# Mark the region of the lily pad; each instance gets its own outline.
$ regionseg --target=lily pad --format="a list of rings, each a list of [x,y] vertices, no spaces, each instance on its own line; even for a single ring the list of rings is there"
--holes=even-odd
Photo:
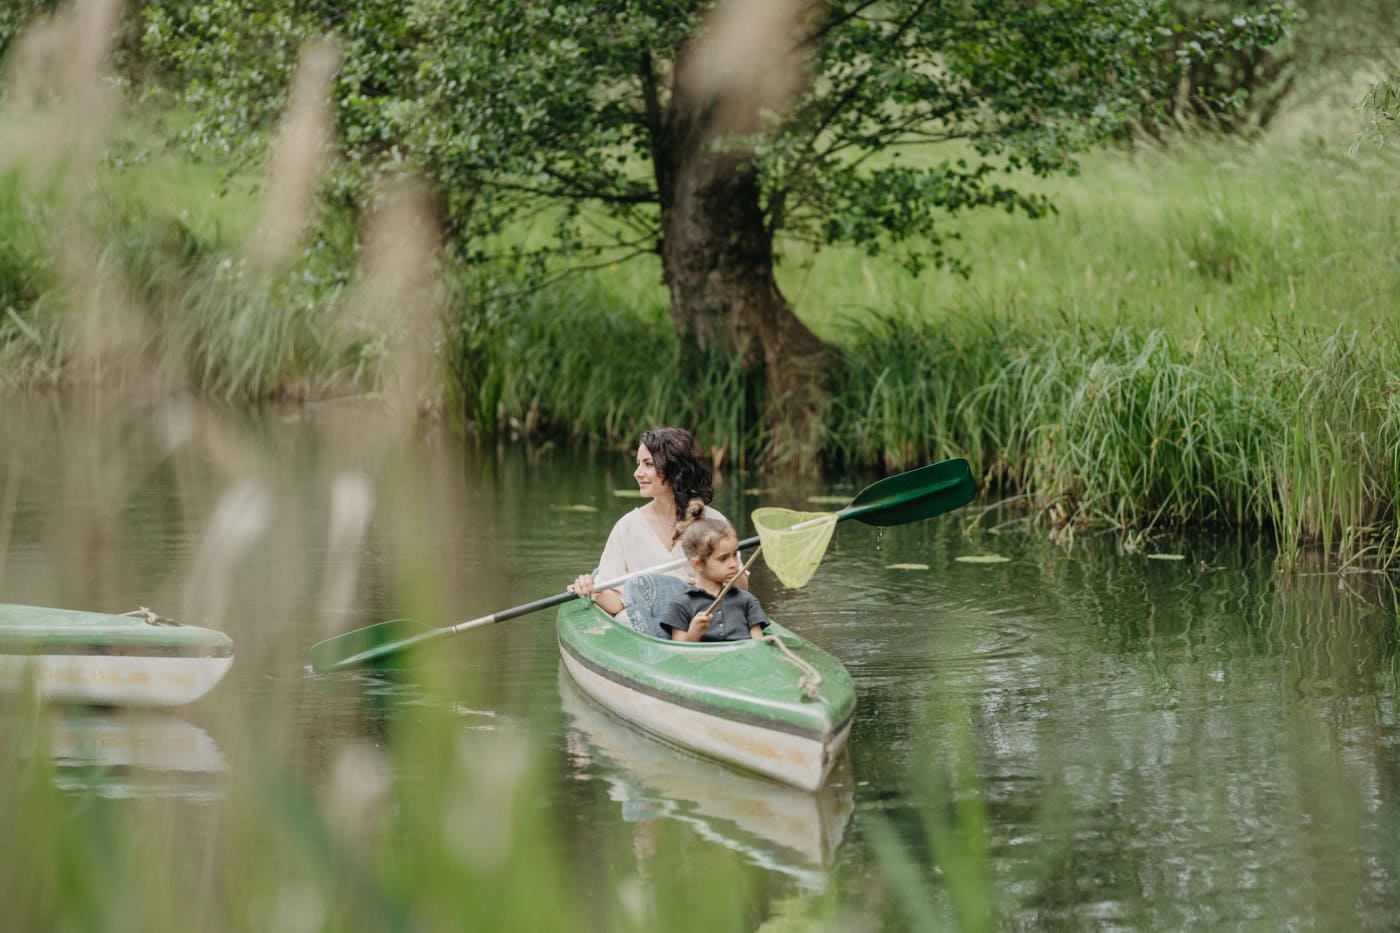
[[[1183,554],[1163,553],[1153,553],[1145,555],[1148,559],[1166,561],[1180,561],[1185,559]]]
[[[639,489],[616,489],[611,492],[613,496],[623,498],[643,498]]]
[[[551,505],[551,510],[561,512],[590,513],[599,511],[596,507],[584,504],[567,504],[559,505]]]
[[[846,496],[830,495],[815,495],[807,497],[806,501],[810,503],[819,504],[834,504],[845,505],[850,501],[850,497]]]
[[[920,563],[896,563],[894,564],[886,565],[886,569],[894,570],[917,571],[925,571],[930,569],[929,565]]]
[[[997,564],[1009,562],[1011,558],[996,554],[976,554],[974,555],[962,555],[955,558],[957,562],[976,564]]]

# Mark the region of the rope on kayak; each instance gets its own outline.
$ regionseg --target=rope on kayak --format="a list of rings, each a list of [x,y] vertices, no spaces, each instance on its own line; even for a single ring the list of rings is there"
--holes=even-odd
[[[799,684],[806,699],[813,701],[818,699],[818,688],[822,681],[820,673],[811,665],[796,655],[777,635],[765,635],[762,640],[779,648],[785,658],[800,669],[804,674],[799,680]]]
[[[119,614],[123,616],[130,616],[139,617],[149,624],[159,626],[170,626],[177,627],[181,624],[174,620],[161,616],[147,607],[142,606],[134,610]]]

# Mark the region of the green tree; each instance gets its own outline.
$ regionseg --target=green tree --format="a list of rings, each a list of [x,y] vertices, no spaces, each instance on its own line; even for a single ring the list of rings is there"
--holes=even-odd
[[[377,173],[413,167],[437,185],[457,258],[484,262],[498,233],[527,216],[552,217],[556,237],[546,248],[516,251],[542,273],[554,262],[609,262],[644,252],[659,254],[676,334],[683,348],[742,355],[776,425],[801,430],[802,413],[821,403],[821,379],[830,351],[795,315],[774,281],[775,244],[782,238],[896,251],[912,268],[928,262],[957,266],[955,217],[988,206],[1038,217],[1050,206],[1022,185],[1027,177],[1073,168],[1072,153],[1119,130],[1124,117],[1141,115],[1141,87],[1191,56],[1160,54],[1174,35],[1169,12],[1160,0],[751,0],[719,4],[689,0],[613,0],[590,4],[523,3],[506,0],[320,0],[294,5],[263,0],[213,0],[193,5],[154,4],[148,9],[147,50],[177,73],[200,119],[193,131],[203,142],[230,148],[270,124],[281,104],[296,48],[309,36],[331,32],[343,45],[337,100],[345,162],[338,190],[361,203]],[[1278,11],[1267,7],[1234,18],[1261,44],[1278,34]]]
[[[1279,3],[1272,0],[1171,0],[1173,24],[1159,43],[1162,67],[1155,70],[1156,83],[1144,87],[1144,115],[1139,124],[1149,132],[1161,135],[1183,126],[1203,127],[1230,133],[1266,127],[1277,114],[1285,98],[1292,92],[1298,73],[1301,48],[1296,34],[1279,41],[1278,22],[1294,22],[1301,12],[1295,0]],[[1260,13],[1264,16],[1240,15],[1241,11]]]

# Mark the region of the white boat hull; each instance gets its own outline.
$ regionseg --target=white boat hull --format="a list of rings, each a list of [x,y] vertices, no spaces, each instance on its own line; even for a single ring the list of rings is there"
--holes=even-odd
[[[846,747],[851,721],[828,737],[820,738],[771,729],[703,712],[630,687],[601,675],[580,663],[566,650],[561,655],[571,676],[587,694],[615,714],[657,736],[681,746],[808,791],[820,789]]]
[[[123,655],[71,654],[0,655],[0,693],[17,693],[28,687],[50,702],[75,703],[106,706],[169,707],[187,705],[204,696],[222,679],[232,665],[233,657],[154,657]]]

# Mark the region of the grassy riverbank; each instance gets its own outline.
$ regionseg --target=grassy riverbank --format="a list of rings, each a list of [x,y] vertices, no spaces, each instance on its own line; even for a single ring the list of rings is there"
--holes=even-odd
[[[932,269],[915,278],[880,256],[787,247],[780,270],[782,287],[806,322],[839,348],[830,403],[813,444],[831,465],[901,467],[944,456],[967,456],[992,489],[1019,493],[1066,532],[1100,521],[1133,531],[1197,521],[1261,529],[1290,551],[1311,542],[1356,559],[1375,546],[1389,557],[1400,486],[1400,345],[1391,305],[1400,291],[1400,218],[1393,189],[1400,158],[1383,150],[1348,154],[1349,136],[1297,137],[1284,130],[1257,145],[1209,141],[1090,157],[1080,177],[1043,182],[1061,210],[1038,223],[989,213],[961,223],[967,279]],[[750,458],[767,443],[754,400],[743,398],[739,374],[724,360],[700,361],[701,385],[683,382],[656,262],[642,261],[566,281],[548,290],[484,306],[473,282],[450,280],[441,316],[413,321],[399,309],[367,311],[362,276],[349,267],[351,224],[323,214],[302,255],[269,271],[254,273],[245,254],[256,239],[257,184],[141,145],[153,129],[141,123],[116,140],[86,183],[27,159],[0,163],[0,382],[11,388],[42,383],[178,384],[234,400],[376,391],[396,381],[397,346],[434,345],[442,374],[419,388],[483,432],[624,445],[642,423],[686,422],[729,459]]]
[[[966,455],[991,488],[1020,494],[1066,533],[1096,522],[1132,532],[1199,522],[1258,529],[1274,536],[1287,555],[1310,543],[1352,559],[1393,556],[1393,527],[1400,488],[1400,332],[1390,319],[1400,287],[1400,216],[1386,182],[1400,176],[1400,160],[1383,153],[1347,154],[1342,142],[1309,139],[1252,146],[1218,142],[1091,159],[1081,177],[1056,183],[1060,214],[1037,223],[986,215],[967,225],[964,242],[974,272],[966,279],[934,271],[914,279],[884,260],[846,253],[790,254],[782,284],[807,321],[841,349],[819,445],[829,463],[897,469],[945,456]],[[637,423],[681,419],[718,443],[763,444],[762,427],[746,417],[741,398],[721,388],[732,375],[710,366],[711,385],[697,392],[680,384],[654,269],[612,272],[515,306],[496,320],[472,319],[472,346],[490,347],[490,357],[463,355],[466,395],[513,426],[625,442]]]

